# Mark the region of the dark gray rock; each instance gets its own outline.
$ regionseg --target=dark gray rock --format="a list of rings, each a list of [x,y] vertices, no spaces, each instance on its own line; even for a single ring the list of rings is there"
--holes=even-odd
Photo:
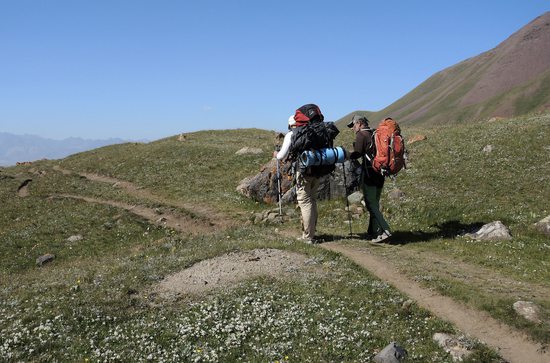
[[[278,203],[278,191],[277,168],[276,159],[272,159],[261,168],[259,173],[255,175],[242,180],[236,190],[243,195],[254,200],[270,204],[274,204]],[[290,172],[291,166],[289,162],[280,164],[280,178],[281,190],[283,195],[291,189],[292,185],[291,180],[288,176]]]
[[[392,342],[374,357],[374,362],[379,363],[399,363],[409,355],[406,350],[398,345],[396,342]]]
[[[55,259],[55,255],[51,254],[46,254],[41,256],[36,259],[36,264],[41,267],[43,265],[53,261]]]
[[[253,176],[248,177],[242,180],[236,189],[239,193],[251,199],[269,204],[274,204],[278,203],[278,192],[277,165],[274,158],[261,168],[259,173]],[[346,161],[346,183],[344,183],[343,170],[341,164],[337,165],[335,171],[331,174],[320,178],[317,199],[322,200],[337,198],[350,194],[357,185],[358,176],[352,172],[352,166]],[[293,176],[290,175],[292,166],[290,162],[280,163],[280,172],[281,176],[280,180],[282,195],[282,204],[296,203],[296,192],[293,183]]]

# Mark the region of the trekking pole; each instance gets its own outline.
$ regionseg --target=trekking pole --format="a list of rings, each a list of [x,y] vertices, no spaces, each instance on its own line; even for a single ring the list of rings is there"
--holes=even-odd
[[[346,203],[348,215],[348,221],[350,230],[349,237],[352,237],[353,233],[352,232],[352,225],[351,214],[348,197],[347,192],[346,172],[345,169],[345,163],[342,163],[343,175],[344,187]]]
[[[279,215],[282,216],[282,198],[281,181],[281,177],[280,170],[279,161],[276,157],[277,175],[278,195],[278,201],[279,211]],[[280,149],[279,145],[276,145],[276,151],[278,152]]]

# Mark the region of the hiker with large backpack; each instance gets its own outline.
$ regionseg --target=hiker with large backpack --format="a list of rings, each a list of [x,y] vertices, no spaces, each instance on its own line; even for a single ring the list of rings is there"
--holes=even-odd
[[[300,157],[304,151],[310,151],[333,147],[333,141],[339,131],[333,122],[324,122],[324,117],[316,104],[307,104],[297,109],[294,115],[295,126],[291,131],[289,149],[285,149],[286,136],[280,152],[274,155],[279,161],[287,157],[292,161],[296,186],[297,200],[301,211],[302,221],[302,235],[300,239],[309,244],[315,243],[315,237],[318,214],[317,209],[317,192],[320,182],[320,178],[334,171],[336,165],[307,165],[302,162]]]
[[[369,214],[369,224],[367,232],[367,239],[373,242],[379,243],[390,237],[391,233],[389,225],[380,211],[380,199],[384,184],[386,171],[380,167],[377,169],[373,166],[377,156],[377,148],[375,132],[369,126],[368,119],[363,116],[355,115],[352,120],[347,125],[357,135],[353,144],[353,151],[349,156],[352,160],[362,158],[362,168],[361,183],[365,204]]]

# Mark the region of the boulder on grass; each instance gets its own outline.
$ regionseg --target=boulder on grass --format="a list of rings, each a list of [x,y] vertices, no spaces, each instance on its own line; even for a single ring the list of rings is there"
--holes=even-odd
[[[272,204],[278,203],[278,191],[277,168],[276,159],[272,159],[262,167],[256,175],[247,177],[241,181],[236,190],[241,194],[256,201]],[[320,178],[317,196],[317,200],[323,200],[340,197],[344,196],[350,184],[355,178],[348,171],[346,180],[347,185],[345,187],[341,164],[339,164],[333,173]],[[282,203],[292,203],[296,201],[296,192],[293,186],[293,176],[291,176],[291,163],[287,161],[285,162],[280,162],[280,176],[281,191],[283,195]]]
[[[409,355],[406,350],[398,345],[396,342],[392,342],[387,346],[380,352],[374,357],[374,362],[379,363],[399,363]]]
[[[465,234],[465,236],[475,240],[511,240],[512,237],[508,228],[500,221],[496,221],[488,224],[483,225],[480,229],[473,233],[469,233]]]
[[[36,264],[40,267],[41,267],[47,263],[48,263],[54,260],[55,259],[55,255],[51,254],[46,254],[41,256],[36,259]]]
[[[543,233],[547,235],[550,235],[550,215],[549,215],[535,224],[536,229]]]
[[[263,152],[263,150],[259,148],[245,147],[236,152],[235,154],[238,155],[244,155],[248,154],[255,155],[262,154]]]

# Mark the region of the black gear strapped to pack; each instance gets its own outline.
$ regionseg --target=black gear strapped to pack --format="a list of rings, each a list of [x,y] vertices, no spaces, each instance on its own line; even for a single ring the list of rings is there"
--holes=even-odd
[[[333,147],[333,143],[334,139],[340,132],[333,122],[324,122],[319,120],[307,123],[305,126],[298,127],[293,130],[291,145],[289,151],[289,159],[296,163],[296,170],[306,175],[323,176],[328,174],[334,171],[336,165],[318,165],[305,168],[299,161],[299,157],[303,151],[316,150]]]

